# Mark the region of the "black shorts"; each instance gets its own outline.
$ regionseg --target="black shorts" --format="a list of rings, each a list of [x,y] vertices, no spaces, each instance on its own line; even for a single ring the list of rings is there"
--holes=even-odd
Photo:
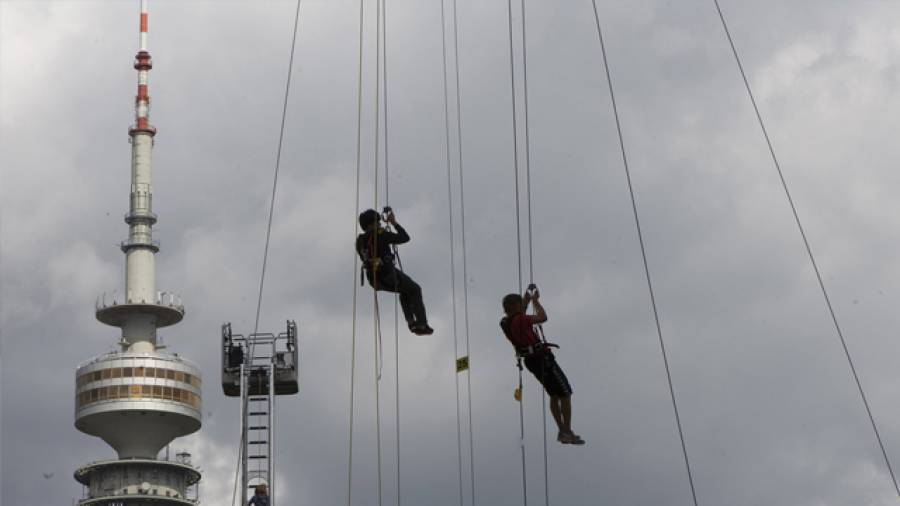
[[[526,367],[541,383],[549,396],[570,396],[573,392],[566,376],[556,361],[552,353],[538,353],[524,358]]]

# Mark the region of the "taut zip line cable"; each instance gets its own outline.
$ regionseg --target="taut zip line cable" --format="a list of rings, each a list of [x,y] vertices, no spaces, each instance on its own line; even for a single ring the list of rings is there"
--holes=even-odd
[[[724,30],[751,103],[789,205],[809,259],[815,274],[833,324],[848,362],[850,369],[869,420],[897,495],[900,497],[900,488],[868,401],[863,389],[848,347],[819,269],[793,199],[755,99],[732,37],[718,0],[713,0],[717,12]]]
[[[258,333],[258,329],[264,290],[264,286],[268,255],[277,189],[287,112],[289,100],[293,65],[300,15],[301,0],[297,0],[285,89],[282,114],[279,132],[271,196],[267,222],[265,243],[260,277],[257,306],[254,323],[254,334]],[[235,484],[233,489],[232,504],[233,506],[237,495],[240,469],[243,454],[244,432],[242,426],[235,476]],[[245,363],[252,363],[254,350],[252,342],[248,348],[248,359]],[[247,392],[242,392],[242,399],[243,409],[246,410],[248,402]]]
[[[698,505],[697,495],[693,479],[673,383],[658,312],[640,221],[625,146],[607,55],[596,0],[592,0],[593,9],[601,51],[616,127],[619,144],[631,202],[640,248],[643,265],[653,314],[664,365],[675,418],[681,444],[684,461],[694,505]]]

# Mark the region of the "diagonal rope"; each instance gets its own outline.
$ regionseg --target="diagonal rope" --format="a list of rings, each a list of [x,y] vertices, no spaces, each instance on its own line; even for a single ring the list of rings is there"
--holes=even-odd
[[[714,4],[726,35],[758,122],[784,191],[806,251],[815,274],[833,324],[848,362],[853,377],[891,479],[896,492],[900,497],[900,487],[892,467],[871,409],[863,389],[855,366],[822,277],[820,270],[816,261],[793,199],[760,112],[726,21],[718,0],[714,0]]]
[[[620,149],[630,197],[640,248],[654,319],[663,360],[671,399],[689,483],[694,505],[697,506],[698,502],[679,412],[669,363],[661,328],[657,305],[653,288],[644,240],[642,232],[636,199],[627,158],[623,134],[608,60],[596,0],[591,0],[596,23],[606,78],[610,95]]]
[[[295,12],[290,54],[289,58],[282,113],[279,131],[279,138],[276,152],[273,182],[267,221],[266,234],[259,284],[257,305],[254,322],[254,335],[258,332],[259,322],[263,298],[269,248],[271,237],[271,233],[280,167],[287,112],[289,101],[293,66],[300,16],[301,0],[297,0]],[[235,484],[233,488],[232,505],[234,505],[237,497],[237,492],[240,470],[244,455],[244,443],[246,439],[242,421],[242,425],[235,476]],[[245,363],[252,364],[254,351],[254,345],[251,340],[248,347],[248,359]],[[242,410],[247,410],[249,399],[246,391],[242,391]]]

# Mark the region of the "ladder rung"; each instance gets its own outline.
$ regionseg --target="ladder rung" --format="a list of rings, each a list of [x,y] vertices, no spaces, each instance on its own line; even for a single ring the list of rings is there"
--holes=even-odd
[[[265,455],[259,455],[257,456],[250,456],[247,458],[252,459],[264,459],[269,458]]]
[[[261,440],[259,441],[249,441],[248,444],[255,445],[260,445],[265,444],[268,442],[266,441]]]
[[[255,402],[261,402],[266,401],[269,399],[266,397],[250,397],[249,396],[248,401]]]
[[[251,426],[250,425],[249,430],[263,430],[267,429],[267,426]]]
[[[264,415],[268,415],[268,412],[262,411],[264,412],[249,412],[249,416],[255,416]]]

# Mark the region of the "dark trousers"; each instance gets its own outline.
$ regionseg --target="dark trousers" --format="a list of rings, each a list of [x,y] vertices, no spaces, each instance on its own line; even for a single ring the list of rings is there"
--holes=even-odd
[[[410,277],[398,269],[393,268],[389,270],[379,271],[377,283],[373,282],[372,272],[366,271],[368,282],[379,291],[385,291],[399,294],[399,301],[406,320],[409,324],[415,323],[426,324],[427,319],[420,286]]]

